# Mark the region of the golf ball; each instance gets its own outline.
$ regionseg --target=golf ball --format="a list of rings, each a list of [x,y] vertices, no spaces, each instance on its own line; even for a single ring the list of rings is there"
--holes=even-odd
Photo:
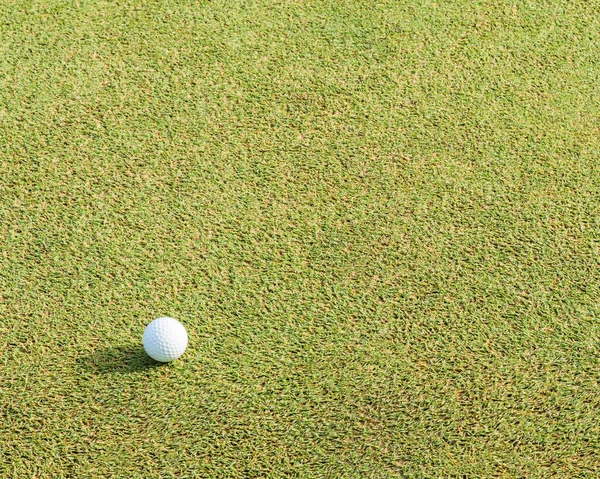
[[[178,358],[183,354],[187,347],[188,341],[188,336],[186,330],[182,324],[174,318],[166,317],[161,317],[152,321],[145,329],[143,336],[143,346],[148,355],[155,360],[161,362],[169,362]]]

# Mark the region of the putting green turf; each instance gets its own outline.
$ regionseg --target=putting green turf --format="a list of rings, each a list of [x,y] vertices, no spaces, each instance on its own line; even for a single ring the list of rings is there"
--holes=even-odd
[[[16,1],[0,3],[0,477],[155,478],[228,477],[375,478],[408,477],[597,477],[600,473],[600,1],[256,1]],[[165,367],[152,363],[141,350],[141,334],[148,321],[163,314],[179,318],[189,330],[190,346],[182,359]]]

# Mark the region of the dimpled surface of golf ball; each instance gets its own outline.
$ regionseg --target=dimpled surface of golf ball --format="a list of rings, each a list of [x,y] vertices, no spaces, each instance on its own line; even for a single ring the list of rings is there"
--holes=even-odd
[[[178,358],[183,354],[187,347],[188,341],[188,335],[183,325],[178,321],[173,318],[167,317],[162,317],[154,320],[146,326],[143,336],[143,346],[148,355],[155,360],[161,362],[169,362]]]

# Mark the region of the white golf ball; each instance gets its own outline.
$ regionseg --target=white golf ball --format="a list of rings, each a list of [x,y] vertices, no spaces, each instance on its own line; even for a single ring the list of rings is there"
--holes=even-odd
[[[169,362],[178,358],[183,354],[187,347],[188,341],[188,336],[186,330],[182,324],[173,318],[167,317],[162,317],[154,320],[146,326],[143,336],[143,346],[148,355],[155,360],[161,362]]]

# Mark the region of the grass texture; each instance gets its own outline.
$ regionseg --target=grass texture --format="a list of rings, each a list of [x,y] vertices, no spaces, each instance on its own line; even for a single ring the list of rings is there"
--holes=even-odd
[[[428,478],[459,477],[504,478],[596,477],[600,476],[600,5],[599,1],[228,0],[182,1],[10,0],[0,3],[0,478],[217,478]],[[179,318],[189,331],[190,346],[181,361],[158,367],[141,350],[141,334],[148,321],[163,314]]]

